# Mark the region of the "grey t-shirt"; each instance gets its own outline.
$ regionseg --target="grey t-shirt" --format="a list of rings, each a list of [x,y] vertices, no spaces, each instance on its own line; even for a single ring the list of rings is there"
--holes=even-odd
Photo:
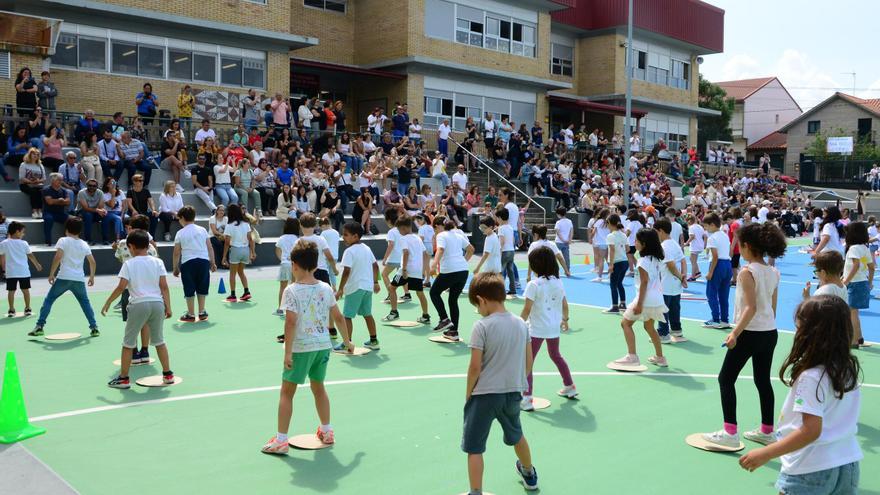
[[[491,314],[476,322],[473,328],[470,347],[483,350],[482,370],[472,395],[499,393],[520,392],[527,390],[525,351],[529,338],[527,325],[521,318],[509,312]]]
[[[83,202],[90,208],[97,208],[100,201],[103,197],[103,192],[99,189],[95,190],[94,194],[89,195],[87,188],[82,188],[79,192],[77,196],[77,205]]]

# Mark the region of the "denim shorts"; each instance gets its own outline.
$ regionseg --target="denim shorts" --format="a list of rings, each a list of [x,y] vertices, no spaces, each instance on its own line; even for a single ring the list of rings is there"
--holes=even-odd
[[[228,260],[229,264],[244,264],[246,265],[250,263],[250,248],[246,246],[241,247],[231,246],[228,252]]]
[[[853,309],[865,309],[869,308],[870,298],[870,293],[869,282],[867,281],[854,282],[850,282],[847,287],[848,295],[848,304]]]
[[[859,462],[844,465],[829,469],[805,474],[790,475],[781,472],[775,486],[783,495],[854,495],[858,493],[859,470]]]

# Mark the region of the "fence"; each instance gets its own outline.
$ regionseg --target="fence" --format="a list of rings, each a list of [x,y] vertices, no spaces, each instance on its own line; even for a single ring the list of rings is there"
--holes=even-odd
[[[876,162],[870,161],[851,161],[847,160],[829,161],[821,161],[805,160],[799,164],[799,180],[802,185],[831,188],[855,189],[870,188],[870,183],[866,176]]]

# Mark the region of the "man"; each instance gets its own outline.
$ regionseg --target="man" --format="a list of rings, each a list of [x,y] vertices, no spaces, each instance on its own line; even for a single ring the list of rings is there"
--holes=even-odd
[[[153,93],[153,89],[151,83],[145,83],[142,87],[143,91],[136,94],[136,104],[138,116],[141,116],[145,125],[150,126],[153,124],[153,119],[156,115],[158,111],[158,97]]]
[[[534,145],[539,148],[543,145],[543,129],[538,121],[535,121],[531,130],[531,140]]]
[[[247,95],[244,100],[244,123],[249,133],[253,129],[257,128],[259,120],[260,106],[261,98],[259,97],[254,89],[249,89]]]
[[[68,211],[72,213],[75,208],[75,197],[81,188],[81,180],[84,175],[81,165],[76,162],[76,156],[75,152],[69,151],[65,154],[65,162],[61,164],[58,171],[63,176],[62,187],[67,190],[71,200]]]
[[[453,175],[452,180],[454,184],[458,185],[459,189],[463,191],[467,191],[468,177],[466,173],[463,165],[458,165],[457,172]]]
[[[210,119],[203,119],[201,123],[201,128],[197,132],[195,136],[195,141],[198,146],[201,146],[204,140],[209,137],[213,139],[216,143],[216,134],[214,130],[210,127]]]
[[[110,129],[113,139],[118,142],[121,140],[122,133],[126,131],[124,123],[124,116],[122,112],[115,112],[110,122],[105,125]]]
[[[485,119],[482,124],[482,130],[484,138],[485,146],[487,150],[493,150],[495,143],[495,137],[497,130],[497,125],[493,118],[493,114],[487,112]]]
[[[54,84],[50,79],[50,71],[42,71],[41,76],[41,81],[37,86],[37,94],[39,101],[39,107],[46,111],[47,114],[51,120],[55,120],[56,116],[55,112],[56,108],[56,99],[58,92]]]
[[[380,138],[384,130],[384,125],[387,118],[383,113],[383,109],[377,106],[367,118],[368,127],[373,134],[378,138]]]
[[[93,109],[86,109],[84,115],[78,122],[74,131],[74,137],[77,142],[83,142],[89,132],[97,133],[100,126],[100,124],[95,118]]]
[[[103,195],[102,191],[98,189],[98,182],[94,179],[89,179],[86,184],[86,187],[80,191],[77,196],[78,214],[83,220],[83,240],[91,245],[95,245],[92,237],[93,225],[97,222],[102,223],[107,216],[107,212],[104,208]],[[106,237],[102,240],[107,241]]]
[[[98,142],[99,154],[99,158],[104,177],[113,177],[117,182],[122,173],[123,169],[121,162],[121,156],[116,143],[112,137],[111,129],[104,128],[103,133],[103,139]]]
[[[569,124],[566,128],[561,131],[561,134],[563,138],[564,144],[566,149],[569,150],[573,148],[574,140],[574,124]]]
[[[599,144],[598,129],[595,129],[589,134],[588,138],[589,144],[592,149],[597,149]]]
[[[398,142],[401,138],[407,134],[409,123],[402,107],[398,107],[395,114],[392,119],[392,135],[394,142]]]
[[[563,178],[561,173],[557,171],[550,178],[548,188],[551,197],[553,197],[556,201],[558,206],[564,207],[567,211],[570,207],[570,197],[565,187],[565,181]]]
[[[57,173],[53,173],[49,175],[50,181],[50,185],[44,188],[42,192],[44,207],[43,206],[44,238],[48,246],[53,246],[51,234],[53,224],[56,222],[64,224],[69,216],[67,212],[72,201],[70,195],[67,190],[62,187],[63,178],[61,174]]]
[[[275,99],[271,102],[270,106],[273,116],[273,122],[277,129],[290,128],[289,118],[289,114],[291,110],[289,99],[285,99],[280,92],[275,92]]]
[[[213,194],[214,176],[212,167],[206,166],[206,158],[205,154],[201,153],[197,157],[197,166],[192,175],[192,181],[196,195],[211,211],[213,214],[217,207],[213,201]]]
[[[132,179],[137,170],[143,172],[145,184],[148,187],[152,172],[152,166],[146,161],[142,143],[138,140],[131,137],[130,133],[126,131],[122,133],[120,141],[118,144],[119,150],[119,155],[123,157],[122,164],[118,171],[121,177],[121,169],[124,168],[128,170],[129,187],[132,185]],[[119,182],[119,176],[116,181]]]
[[[132,186],[126,194],[126,199],[123,211],[132,217],[141,214],[149,217],[149,232],[151,236],[155,236],[158,220],[159,212],[155,205],[150,192],[145,186],[145,178],[140,174],[136,174],[133,178]]]
[[[444,156],[448,156],[448,140],[452,130],[449,124],[449,119],[444,119],[438,128],[438,150],[440,154]]]

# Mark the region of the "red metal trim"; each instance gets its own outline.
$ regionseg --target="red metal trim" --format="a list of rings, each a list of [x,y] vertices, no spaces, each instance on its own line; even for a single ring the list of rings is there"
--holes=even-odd
[[[625,116],[625,107],[583,100],[554,96],[552,95],[548,97],[550,103],[568,107],[581,109],[586,111],[590,111],[598,113],[616,115],[621,116]],[[631,117],[640,118],[645,117],[648,113],[647,111],[634,108],[631,111]]]
[[[400,80],[406,79],[407,75],[393,72],[375,69],[368,69],[343,65],[300,59],[291,58],[290,62],[291,68],[296,66],[322,69],[348,73],[386,78]]]

